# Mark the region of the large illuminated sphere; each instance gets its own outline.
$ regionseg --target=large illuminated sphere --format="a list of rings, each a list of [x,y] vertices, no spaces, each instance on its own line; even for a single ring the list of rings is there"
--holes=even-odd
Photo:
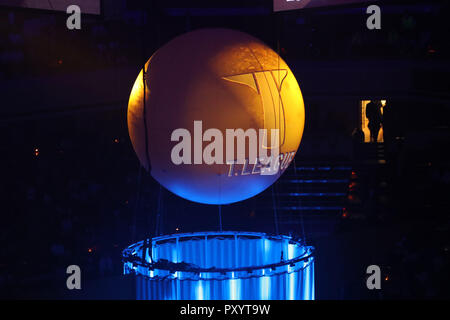
[[[184,34],[174,39],[155,52],[146,64],[146,78],[144,90],[142,69],[134,84],[128,104],[128,125],[131,141],[141,163],[161,185],[179,196],[192,201],[209,204],[227,204],[247,199],[261,192],[275,182],[292,160],[300,144],[304,127],[304,104],[299,86],[292,72],[279,55],[261,41],[245,33],[226,29],[203,29]],[[242,164],[232,167],[226,163],[226,129],[279,129],[279,143],[281,169],[275,175],[261,175],[259,165]],[[216,128],[222,131],[224,163],[194,164],[194,154],[196,150],[194,144],[194,121],[202,121],[202,133],[211,128]],[[174,164],[171,151],[180,141],[171,141],[172,133],[179,128],[187,129],[191,134],[191,163]],[[201,143],[202,151],[215,139]],[[270,149],[270,137],[264,148]]]

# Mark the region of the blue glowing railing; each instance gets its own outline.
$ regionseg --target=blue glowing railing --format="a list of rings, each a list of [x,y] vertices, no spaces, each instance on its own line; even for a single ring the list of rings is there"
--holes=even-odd
[[[314,267],[313,248],[304,245],[299,241],[286,236],[273,236],[263,233],[227,231],[223,232],[200,232],[168,235],[138,242],[123,251],[124,265],[124,274],[137,274],[138,299],[305,299],[314,299]]]

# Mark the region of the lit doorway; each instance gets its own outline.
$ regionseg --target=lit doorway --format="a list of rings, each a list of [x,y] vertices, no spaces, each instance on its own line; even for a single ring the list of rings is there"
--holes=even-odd
[[[366,116],[366,108],[367,104],[371,102],[371,100],[361,100],[360,103],[360,127],[364,134],[364,142],[369,144],[370,140],[370,131],[368,127],[368,120]],[[377,142],[384,142],[383,133],[383,129],[381,126],[378,136]],[[381,100],[381,114],[383,114],[383,110],[385,105],[386,105],[386,100]]]

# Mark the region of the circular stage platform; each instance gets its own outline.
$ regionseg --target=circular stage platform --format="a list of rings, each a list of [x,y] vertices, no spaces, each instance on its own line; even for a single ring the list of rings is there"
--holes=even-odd
[[[300,241],[287,236],[276,236],[263,233],[223,231],[225,232],[201,232],[166,235],[138,242],[123,250],[124,274],[136,274],[137,299],[149,299],[164,300],[168,299],[195,300],[227,300],[232,299],[247,300],[266,299],[281,300],[314,299],[314,260],[312,247],[303,245]]]

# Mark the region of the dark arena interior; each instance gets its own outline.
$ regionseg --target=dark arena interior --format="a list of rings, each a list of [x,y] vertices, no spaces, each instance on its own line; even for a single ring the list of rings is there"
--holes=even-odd
[[[367,4],[358,3],[274,12],[272,0],[159,1],[110,0],[101,2],[101,14],[81,14],[81,30],[69,30],[66,26],[67,12],[48,9],[25,8],[0,0],[0,132],[1,136],[0,299],[136,299],[133,275],[124,275],[122,251],[130,245],[148,237],[213,230],[227,230],[289,235],[315,248],[315,298],[321,300],[450,299],[450,80],[450,52],[448,26],[449,3],[445,1],[374,1],[382,10],[382,28],[374,31],[367,28]],[[246,200],[220,206],[196,203],[177,196],[162,186],[142,167],[131,143],[127,125],[127,106],[132,86],[143,65],[156,50],[175,37],[200,28],[228,28],[242,31],[262,40],[286,61],[299,83],[305,104],[305,128],[297,154],[282,176],[266,190]],[[366,113],[371,101],[379,102],[383,118],[377,142],[371,142]],[[70,265],[81,266],[84,290],[66,290],[66,267]],[[382,290],[368,290],[366,268],[377,264],[381,270]]]

